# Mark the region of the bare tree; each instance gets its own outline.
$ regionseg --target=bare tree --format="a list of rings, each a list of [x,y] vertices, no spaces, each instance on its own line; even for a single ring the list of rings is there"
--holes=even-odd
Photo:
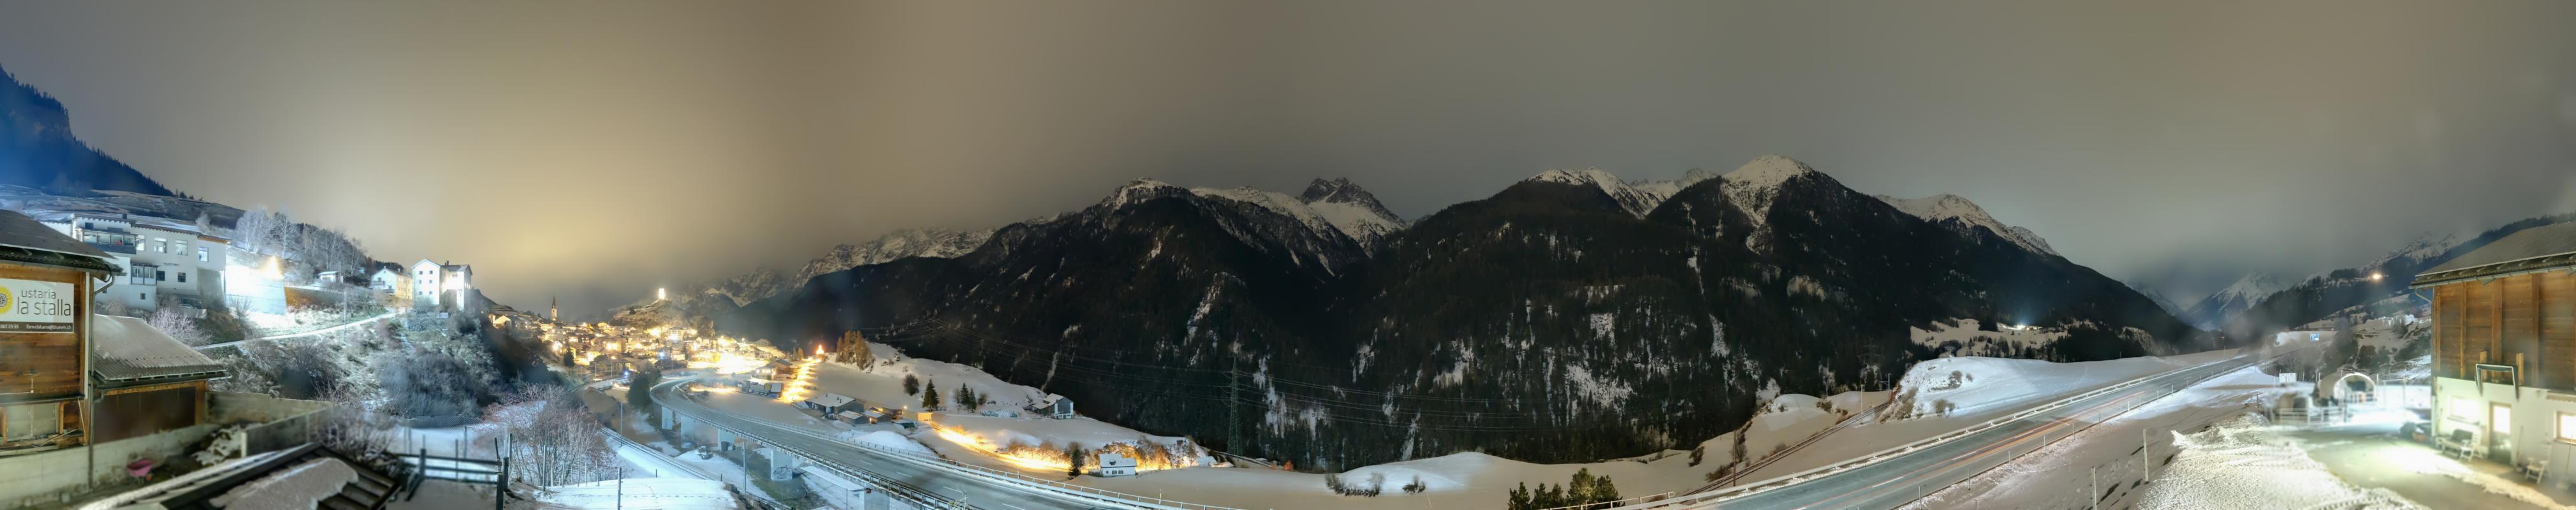
[[[160,307],[147,319],[147,323],[164,334],[191,346],[204,345],[210,342],[210,336],[198,326],[197,319],[189,316],[175,305]]]

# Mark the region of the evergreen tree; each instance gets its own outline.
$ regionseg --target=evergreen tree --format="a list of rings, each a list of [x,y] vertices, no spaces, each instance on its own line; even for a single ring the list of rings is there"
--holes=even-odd
[[[980,407],[979,395],[970,387],[961,387],[956,392],[955,401],[963,409],[970,412],[978,411]]]
[[[1509,491],[1508,498],[1507,510],[1533,510],[1530,490],[1524,481],[1514,489]]]
[[[922,406],[924,411],[936,411],[942,402],[934,380],[928,383],[923,394]]]
[[[1086,463],[1087,451],[1082,448],[1079,443],[1070,443],[1065,453],[1068,459],[1068,477],[1076,477],[1080,476]]]
[[[1589,473],[1588,468],[1583,468],[1573,474],[1567,488],[1567,496],[1572,504],[1585,504],[1592,503],[1592,494],[1594,487],[1594,477]]]
[[[1609,477],[1601,476],[1594,479],[1591,499],[1592,503],[1608,503],[1620,500],[1620,495]]]

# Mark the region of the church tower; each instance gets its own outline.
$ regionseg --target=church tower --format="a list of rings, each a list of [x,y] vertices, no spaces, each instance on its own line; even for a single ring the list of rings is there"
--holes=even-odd
[[[559,308],[558,299],[550,297],[549,320],[552,321],[559,322]]]

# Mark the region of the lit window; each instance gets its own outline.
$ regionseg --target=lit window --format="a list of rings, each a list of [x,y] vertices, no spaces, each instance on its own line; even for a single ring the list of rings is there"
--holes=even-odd
[[[2570,442],[2576,442],[2576,414],[2560,413],[2557,416],[2556,438],[2561,441]]]

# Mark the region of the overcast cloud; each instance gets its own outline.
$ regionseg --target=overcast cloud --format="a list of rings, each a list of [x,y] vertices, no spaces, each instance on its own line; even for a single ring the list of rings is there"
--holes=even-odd
[[[2361,262],[2426,232],[2473,232],[2508,220],[2576,209],[2576,7],[2576,2],[2014,2],[1762,3],[1133,2],[743,3],[15,2],[0,2],[0,66],[69,104],[79,136],[177,189],[243,207],[267,204],[359,236],[378,259],[473,262],[489,295],[509,305],[541,307],[553,295],[580,313],[771,264],[791,267],[836,245],[911,226],[978,228],[1084,206],[1138,175],[1189,185],[1297,190],[1310,178],[1350,176],[1406,217],[1485,196],[1547,168],[1596,166],[1631,179],[1670,179],[1695,166],[1725,171],[1766,152],[1796,156],[1863,192],[1911,196],[1954,192],[2042,235],[2074,261],[2190,299],[2256,269],[2300,275]]]

